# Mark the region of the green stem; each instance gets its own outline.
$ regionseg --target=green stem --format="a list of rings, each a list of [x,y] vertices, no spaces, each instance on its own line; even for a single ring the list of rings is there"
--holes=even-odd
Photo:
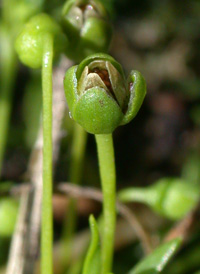
[[[100,169],[101,181],[103,193],[103,207],[104,219],[103,232],[102,255],[102,274],[106,274],[111,271],[112,267],[114,243],[115,228],[116,220],[116,180],[115,167],[114,150],[113,145],[112,134],[95,135],[97,144],[99,163]]]
[[[137,202],[149,203],[149,200],[151,203],[151,200],[155,200],[155,197],[154,197],[156,193],[154,193],[154,192],[151,188],[147,187],[142,187],[144,188],[138,187],[132,187],[120,191],[119,193],[118,191],[118,198],[123,202]]]
[[[71,158],[69,174],[69,181],[75,184],[80,184],[81,179],[83,162],[85,151],[87,137],[87,133],[86,132],[81,126],[76,123],[74,123],[73,134],[73,139],[71,151]],[[70,252],[72,247],[73,237],[76,226],[76,220],[77,216],[76,211],[76,201],[75,199],[71,199],[70,198],[68,207],[69,209],[67,213],[66,220],[64,225],[63,234],[63,240],[65,252],[64,253],[64,265],[67,266],[70,260]]]
[[[87,133],[79,124],[75,123],[74,122],[73,134],[73,138],[71,154],[71,163],[70,167],[69,176],[70,182],[77,184],[81,184],[80,183],[82,172],[83,158],[84,158],[86,142]]]
[[[41,274],[52,274],[53,272],[52,252],[53,238],[53,225],[52,202],[52,71],[53,49],[53,38],[51,34],[46,34],[44,38],[43,53],[42,78],[43,102],[43,187],[42,210],[42,222],[41,245]]]
[[[0,83],[1,87],[0,96],[0,174],[1,176],[2,164],[3,160],[5,151],[7,136],[10,117],[12,101],[13,93],[13,88],[15,80],[16,74],[17,64],[17,60],[15,52],[13,46],[13,40],[10,33],[8,31],[2,29],[1,32],[1,51],[0,55],[1,63]]]

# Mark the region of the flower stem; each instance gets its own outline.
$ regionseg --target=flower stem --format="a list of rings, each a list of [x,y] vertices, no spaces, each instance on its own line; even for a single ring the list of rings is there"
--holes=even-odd
[[[73,140],[71,154],[71,162],[69,174],[70,180],[70,182],[77,184],[80,184],[81,175],[84,155],[85,153],[85,149],[87,137],[87,133],[79,124],[75,123],[74,122],[73,135]]]
[[[71,158],[69,174],[69,181],[75,184],[80,184],[80,183],[82,172],[83,161],[84,157],[87,138],[87,134],[85,130],[79,125],[76,123],[74,123],[73,134],[73,138],[71,152]],[[70,260],[70,253],[72,245],[73,240],[73,236],[76,226],[76,200],[71,198],[69,201],[68,210],[66,218],[64,225],[63,234],[63,240],[65,252],[64,253],[64,265],[67,266]]]
[[[116,220],[116,180],[115,167],[114,150],[113,145],[112,134],[102,134],[100,135],[95,135],[97,144],[99,162],[100,170],[101,181],[103,193],[103,212],[104,216],[103,231],[102,256],[102,274],[106,274],[111,271],[112,267],[114,243],[115,228]]]
[[[53,49],[53,38],[51,34],[46,34],[44,38],[43,53],[42,78],[43,102],[43,187],[42,210],[42,222],[41,245],[41,274],[52,274],[53,272],[52,252],[53,238],[53,225],[52,202],[52,71]]]
[[[13,45],[13,40],[10,33],[6,30],[2,30],[1,35],[1,51],[0,55],[1,63],[0,83],[1,87],[0,96],[0,174],[1,176],[2,164],[3,160],[5,151],[7,136],[8,129],[10,117],[12,100],[13,94],[13,86],[15,81],[17,65],[17,60]]]

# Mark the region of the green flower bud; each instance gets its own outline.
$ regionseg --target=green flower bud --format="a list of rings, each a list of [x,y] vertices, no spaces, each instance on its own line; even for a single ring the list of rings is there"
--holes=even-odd
[[[173,220],[181,219],[183,217],[193,208],[198,201],[200,193],[199,190],[199,186],[195,184],[190,184],[179,178],[163,178],[154,184],[148,187],[143,188],[137,187],[128,188],[121,191],[118,196],[121,201],[126,202],[131,202],[135,201],[144,203],[148,205],[156,212],[162,216],[166,217]]]
[[[120,64],[110,56],[105,54],[96,54],[90,56],[85,59],[77,66],[71,67],[66,73],[64,81],[64,87],[67,101],[72,118],[82,126],[90,133],[97,134],[105,134],[112,133],[117,126],[128,123],[130,121],[134,118],[140,108],[146,93],[146,88],[145,81],[141,74],[136,71],[132,71],[126,82],[123,71]]]
[[[45,38],[45,33],[49,33],[53,35],[55,39],[54,47],[55,51],[55,56],[63,50],[67,42],[65,35],[62,33],[61,29],[57,23],[49,16],[45,14],[40,14],[33,17],[25,26],[21,32],[16,39],[15,48],[18,54],[21,61],[26,65],[32,68],[39,68],[42,66],[43,52],[43,42]]]
[[[12,23],[14,22],[23,24],[32,16],[37,13],[40,8],[40,7],[33,2],[21,1],[17,1],[19,2],[15,3],[14,10],[11,11],[10,18],[10,22]]]
[[[0,236],[4,237],[8,237],[11,236],[14,231],[16,220],[18,212],[18,202],[15,200],[11,198],[2,198],[0,201]]]
[[[70,41],[68,52],[69,57],[75,60],[79,61],[87,56],[96,52],[107,52],[109,47],[112,36],[112,27],[108,20],[108,16],[104,7],[99,1],[95,0],[68,0],[64,6],[62,14],[62,20],[63,28],[68,37]]]
[[[3,4],[2,14],[3,20],[6,24],[8,26],[13,30],[19,31],[19,28],[21,28],[21,25],[25,23],[29,18],[35,14],[37,14],[42,8],[43,0],[34,0],[36,1],[30,0],[5,0]]]

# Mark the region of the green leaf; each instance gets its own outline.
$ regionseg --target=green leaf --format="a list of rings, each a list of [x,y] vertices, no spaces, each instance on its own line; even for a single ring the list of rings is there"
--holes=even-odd
[[[199,186],[188,182],[180,178],[167,177],[160,179],[152,185],[147,187],[134,187],[128,188],[121,190],[118,194],[118,198],[123,202],[140,202],[149,205],[154,211],[160,215],[173,220],[177,220],[182,218],[197,204],[199,197]]]
[[[8,197],[4,198],[1,198],[0,201],[0,237],[10,237],[13,233],[15,228],[16,220],[17,220],[18,208],[19,204],[18,201],[12,198]]]
[[[101,255],[100,244],[99,233],[96,221],[93,215],[90,215],[89,221],[91,233],[91,240],[89,248],[84,262],[83,270],[83,274],[100,274],[101,268]]]
[[[10,181],[5,181],[7,182],[0,182],[0,195],[5,193],[9,192],[12,187],[13,187],[14,183]]]
[[[154,250],[150,255],[146,257],[140,262],[131,270],[127,273],[130,274],[156,274],[161,272],[167,264],[169,261],[174,255],[178,249],[182,241],[181,238],[177,238],[163,244]]]

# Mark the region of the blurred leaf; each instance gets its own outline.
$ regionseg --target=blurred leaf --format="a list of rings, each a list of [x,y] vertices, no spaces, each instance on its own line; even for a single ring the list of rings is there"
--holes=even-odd
[[[199,185],[200,179],[200,167],[199,169],[200,156],[198,152],[199,151],[194,151],[196,152],[193,152],[188,155],[186,160],[183,166],[182,171],[182,178],[187,182],[193,183],[194,184]]]
[[[9,197],[5,197],[0,199],[0,236],[3,237],[11,237],[14,231],[18,213],[18,209],[19,205],[18,201],[14,199]]]
[[[90,228],[91,232],[91,240],[90,244],[85,260],[83,270],[83,274],[100,274],[101,270],[101,257],[100,242],[98,229],[97,224],[92,214],[89,219]]]
[[[9,192],[12,187],[14,183],[10,181],[5,181],[7,182],[0,182],[0,194]]]
[[[183,217],[195,206],[198,201],[199,197],[199,185],[193,184],[184,180],[180,178],[167,177],[160,179],[152,185],[145,187],[133,187],[124,189],[119,192],[118,197],[122,202],[140,202],[149,205],[154,211],[160,215],[173,220],[177,220]]]
[[[174,255],[178,249],[182,241],[179,237],[168,242],[163,244],[154,250],[151,254],[146,257],[133,268],[128,274],[154,274],[159,273],[162,271],[169,261]]]
[[[194,273],[194,271],[196,271],[200,269],[200,259],[199,261],[200,255],[200,249],[199,247],[200,243],[200,239],[198,231],[196,232],[198,233],[193,234],[192,239],[185,245],[183,249],[180,250],[175,259],[169,264],[168,264],[163,272],[163,274],[173,273],[174,274],[179,274]]]

